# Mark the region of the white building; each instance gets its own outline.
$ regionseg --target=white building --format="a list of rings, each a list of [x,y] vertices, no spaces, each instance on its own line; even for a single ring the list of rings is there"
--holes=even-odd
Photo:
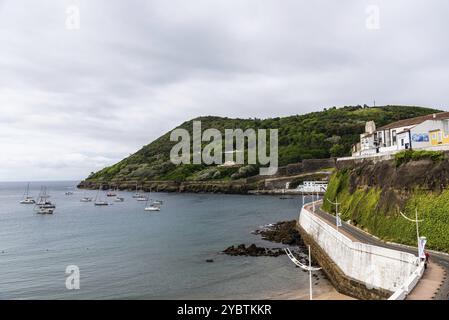
[[[360,143],[353,146],[353,156],[361,156],[395,152],[399,150],[412,149],[434,149],[439,146],[440,149],[449,148],[449,112],[440,112],[442,113],[433,114],[394,122],[376,129],[373,121],[366,122],[365,133],[360,135]]]
[[[300,192],[309,193],[322,193],[326,192],[327,188],[328,185],[326,181],[304,181],[302,185],[297,186],[296,190]]]

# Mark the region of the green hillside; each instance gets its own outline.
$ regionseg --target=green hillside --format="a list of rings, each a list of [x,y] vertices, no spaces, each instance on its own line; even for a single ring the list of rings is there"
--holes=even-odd
[[[348,106],[340,108],[335,107],[312,113],[279,118],[259,119],[235,119],[209,116],[196,118],[181,124],[178,128],[185,128],[191,133],[193,120],[201,120],[203,130],[210,128],[219,129],[224,135],[224,129],[234,129],[239,128],[244,130],[249,128],[258,129],[279,129],[279,166],[284,166],[291,163],[297,163],[304,159],[319,158],[350,155],[351,146],[359,140],[359,134],[364,131],[365,120],[373,120],[380,126],[398,120],[439,112],[438,110],[420,107],[408,106],[393,106],[375,107]],[[87,180],[115,181],[136,180],[140,181],[153,180],[170,180],[174,181],[195,180],[229,180],[238,179],[258,174],[258,165],[250,165],[238,167],[223,167],[200,165],[175,165],[168,160],[170,151],[175,142],[170,141],[170,131],[130,156],[115,164],[90,175]]]
[[[334,202],[338,200],[340,204],[339,211],[343,220],[348,221],[355,225],[384,240],[411,245],[416,245],[416,225],[400,216],[400,212],[413,219],[415,218],[415,209],[422,221],[419,225],[420,234],[427,237],[429,248],[449,253],[449,154],[438,151],[408,151],[396,155],[396,159],[373,163],[363,163],[345,167],[332,175],[324,198]],[[327,211],[335,214],[335,207],[331,205],[329,201],[323,201],[323,208]],[[404,161],[405,156],[408,160]]]

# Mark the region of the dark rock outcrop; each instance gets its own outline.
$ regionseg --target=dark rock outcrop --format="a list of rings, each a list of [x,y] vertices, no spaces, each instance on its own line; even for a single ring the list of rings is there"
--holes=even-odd
[[[269,248],[257,247],[254,243],[247,247],[245,244],[241,244],[237,246],[231,246],[224,250],[223,253],[233,256],[267,256],[276,257],[285,254],[284,250],[280,248]]]
[[[303,244],[302,240],[296,226],[297,221],[293,220],[291,221],[282,221],[270,226],[265,228],[261,230],[257,230],[253,233],[262,235],[262,239],[283,244],[290,245],[302,246]]]
[[[264,240],[288,245],[303,246],[303,243],[299,233],[296,227],[296,220],[280,222],[275,224],[266,226],[262,229],[253,231],[253,234],[261,235]],[[268,256],[275,257],[286,254],[283,248],[269,248],[259,247],[253,244],[247,247],[244,243],[237,246],[231,246],[224,250],[223,253],[234,256]]]

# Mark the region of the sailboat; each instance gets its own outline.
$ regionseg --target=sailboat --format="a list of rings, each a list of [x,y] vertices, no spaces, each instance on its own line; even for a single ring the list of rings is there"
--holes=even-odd
[[[163,204],[163,200],[161,200],[155,199],[157,200],[153,200],[152,204],[157,206],[159,207]],[[152,191],[152,190],[150,186],[150,195]]]
[[[142,195],[142,193],[138,191],[138,186],[136,182],[136,193],[131,197],[138,199],[138,201],[146,201],[146,197],[145,200],[142,200],[143,197],[144,199],[144,195]]]
[[[21,201],[19,202],[22,204],[35,204],[35,199],[34,201],[33,197],[29,196],[29,182],[26,189],[26,190]]]
[[[85,195],[85,191],[83,195],[83,196],[80,200],[80,202],[92,202],[92,197],[88,197]]]
[[[97,196],[96,194],[94,205],[97,206],[106,206],[110,204],[107,201],[101,200],[101,197],[99,197],[100,189],[101,191],[101,186],[100,186],[97,192]]]
[[[47,194],[47,189],[44,185],[41,189],[38,199],[37,204],[40,208],[53,209],[56,207],[55,204],[54,204],[49,200],[50,196],[51,195]]]
[[[118,193],[118,188],[117,186],[116,193],[116,197],[114,201],[117,202],[124,202],[124,197],[119,196]]]
[[[137,201],[148,201],[149,197],[148,199],[148,196],[142,195],[136,198]]]
[[[39,214],[53,214],[56,207],[52,202],[47,199],[51,197],[50,196],[47,192],[47,191],[46,187],[41,187],[41,190],[38,197],[38,200],[34,208],[35,212]]]
[[[148,206],[147,207],[148,202],[148,200],[144,209],[144,211],[160,211],[160,205],[154,202],[153,202]]]

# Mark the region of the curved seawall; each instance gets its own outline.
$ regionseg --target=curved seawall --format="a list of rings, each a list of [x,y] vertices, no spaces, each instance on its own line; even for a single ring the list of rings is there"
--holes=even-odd
[[[412,254],[354,241],[331,225],[313,213],[307,206],[303,206],[298,221],[298,228],[306,243],[312,246],[312,254],[320,264],[336,288],[341,292],[360,299],[385,299],[391,297],[402,299],[411,291],[418,281],[422,274],[422,266],[417,257]]]

